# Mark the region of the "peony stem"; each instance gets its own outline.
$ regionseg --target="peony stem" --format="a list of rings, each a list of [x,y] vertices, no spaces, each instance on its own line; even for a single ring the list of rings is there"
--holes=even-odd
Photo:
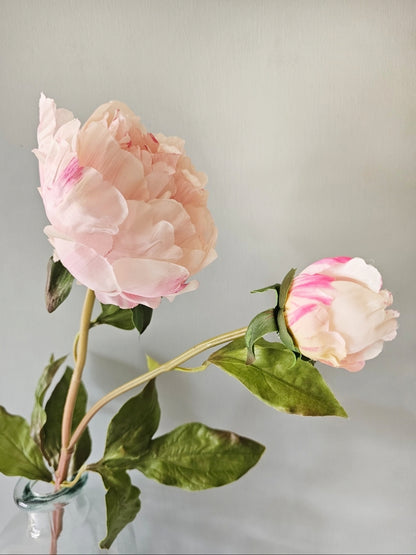
[[[73,345],[73,358],[76,364],[77,358],[78,345],[79,341],[80,334],[79,331],[75,337]]]
[[[88,289],[85,298],[82,312],[79,333],[74,344],[74,351],[75,365],[65,403],[62,422],[61,443],[61,452],[58,467],[56,473],[56,488],[59,488],[62,481],[66,480],[73,447],[69,445],[71,434],[73,415],[75,405],[81,381],[82,374],[86,359],[88,340],[88,335],[92,311],[94,305],[95,295],[93,291]]]
[[[115,398],[153,378],[171,370],[202,352],[208,349],[227,342],[245,335],[247,328],[246,327],[228,332],[202,342],[189,349],[180,355],[161,365],[153,370],[147,372],[115,389],[106,395],[91,407],[79,424],[71,438],[68,447],[68,451],[72,450],[86,428],[89,422],[96,413],[109,402]]]

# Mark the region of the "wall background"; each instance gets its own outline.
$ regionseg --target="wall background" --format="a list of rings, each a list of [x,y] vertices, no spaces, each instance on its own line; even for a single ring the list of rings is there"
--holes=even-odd
[[[273,294],[250,295],[248,291],[280,280],[291,266],[302,268],[318,258],[341,255],[360,256],[378,266],[401,314],[399,337],[359,374],[323,368],[322,373],[349,414],[349,420],[303,418],[282,414],[262,405],[236,381],[212,367],[199,376],[167,375],[159,380],[163,432],[193,419],[257,439],[268,447],[260,463],[238,482],[220,489],[193,494],[165,487],[134,474],[134,481],[142,490],[142,511],[133,525],[140,553],[411,553],[416,549],[415,412],[415,183],[415,85],[416,5],[414,1],[267,1],[139,0],[39,1],[4,0],[0,1],[0,139],[1,343],[0,402],[11,412],[30,416],[34,385],[52,350],[58,357],[70,351],[77,328],[84,290],[78,286],[58,312],[48,316],[43,304],[45,268],[51,249],[41,230],[47,223],[38,192],[37,162],[30,151],[36,145],[37,105],[41,90],[84,121],[97,105],[114,98],[124,101],[139,115],[148,129],[183,137],[195,166],[209,175],[210,207],[219,229],[218,260],[199,275],[200,289],[159,307],[149,330],[142,338],[113,328],[93,330],[86,379],[92,403],[111,388],[135,376],[146,352],[164,361],[202,339],[247,324],[254,314],[272,305]],[[0,523],[6,523],[14,509],[11,495],[16,480],[4,477],[0,479]],[[119,405],[114,403],[92,422],[96,457],[100,457],[106,424]]]

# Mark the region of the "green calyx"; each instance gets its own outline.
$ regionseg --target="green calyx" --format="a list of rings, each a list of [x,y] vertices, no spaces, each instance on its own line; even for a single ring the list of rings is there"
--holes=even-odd
[[[282,284],[276,284],[252,291],[253,292],[262,292],[272,289],[276,291],[276,304],[275,308],[264,311],[255,316],[251,321],[248,327],[245,338],[247,350],[247,364],[251,364],[255,361],[254,346],[258,340],[268,333],[275,332],[278,334],[283,344],[295,353],[300,353],[293,338],[287,327],[284,312],[288,294],[295,275],[296,269],[292,268],[283,279]]]

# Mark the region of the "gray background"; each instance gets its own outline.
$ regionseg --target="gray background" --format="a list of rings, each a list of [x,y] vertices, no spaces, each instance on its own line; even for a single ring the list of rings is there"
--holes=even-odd
[[[1,298],[1,344],[0,401],[11,412],[30,416],[34,385],[51,352],[58,356],[69,352],[77,329],[84,290],[76,285],[70,299],[51,316],[43,305],[44,270],[51,250],[42,230],[46,222],[38,188],[37,162],[30,150],[36,145],[37,105],[41,90],[84,121],[98,105],[111,99],[123,100],[139,115],[149,130],[182,136],[195,166],[209,175],[209,205],[219,230],[218,260],[199,274],[200,290],[161,304],[147,333],[139,340],[135,332],[123,332],[110,327],[93,330],[85,377],[92,402],[141,370],[145,351],[163,362],[204,338],[247,324],[254,314],[273,305],[273,294],[250,295],[250,290],[279,281],[291,266],[302,268],[318,258],[341,255],[360,256],[378,266],[401,314],[399,336],[358,374],[322,367],[322,372],[351,418],[305,418],[283,414],[261,404],[237,382],[214,367],[195,375],[171,374],[159,379],[163,432],[187,421],[199,421],[257,439],[268,447],[259,464],[234,485],[192,494],[154,483],[137,474],[132,478],[142,490],[142,511],[133,525],[139,553],[410,553],[416,550],[415,414],[415,253],[415,86],[416,2],[412,1],[65,1],[1,1],[0,9]],[[92,422],[96,458],[103,447],[106,424],[119,405],[116,401]],[[0,523],[5,524],[15,509],[11,498],[15,479],[0,479]]]

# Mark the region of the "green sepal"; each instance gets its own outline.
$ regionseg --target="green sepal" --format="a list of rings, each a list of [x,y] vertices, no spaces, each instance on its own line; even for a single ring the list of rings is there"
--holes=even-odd
[[[90,469],[100,474],[107,492],[105,498],[106,503],[107,525],[107,535],[100,543],[101,549],[109,549],[116,538],[121,531],[126,525],[134,520],[141,507],[141,503],[139,498],[140,492],[139,488],[132,485],[130,478],[125,470],[110,468],[104,465],[98,467],[91,465]]]
[[[133,317],[133,321],[136,328],[141,335],[145,331],[149,324],[150,324],[153,312],[153,309],[145,305],[140,304],[132,309]]]
[[[105,324],[111,325],[118,328],[126,330],[131,330],[135,327],[133,319],[133,313],[131,309],[122,309],[116,305],[108,304],[101,304],[102,311],[98,316],[95,321],[92,322],[92,326],[96,325]]]
[[[45,410],[43,407],[43,403],[45,395],[56,373],[66,358],[65,356],[55,360],[53,354],[52,354],[48,365],[44,369],[38,381],[35,392],[35,401],[31,417],[31,435],[34,440],[41,449],[42,450],[41,430],[45,423],[47,418]]]
[[[348,416],[329,388],[316,368],[310,363],[299,358],[289,349],[280,343],[268,342],[261,338],[255,345],[255,364],[246,365],[246,346],[244,338],[238,338],[210,356],[208,360],[212,363],[236,378],[261,400],[276,409],[285,412],[308,416],[324,416],[331,415],[344,417]]]
[[[234,433],[210,428],[200,423],[189,423],[179,427],[168,433],[152,440],[148,450],[137,462],[136,468],[148,477],[166,485],[176,486],[188,490],[200,490],[225,485],[238,479],[257,463],[264,450],[264,446],[250,439],[239,436]]]
[[[254,350],[254,344],[267,333],[277,332],[277,327],[274,309],[269,309],[256,315],[250,322],[245,335],[245,340],[248,352],[247,353],[246,364],[250,364],[255,361]]]
[[[252,290],[251,293],[255,293],[264,292],[268,290],[275,290],[276,294],[279,295],[280,289],[280,285],[281,284],[277,283],[275,284],[258,289]]]
[[[280,287],[280,292],[279,296],[278,303],[279,308],[283,309],[285,305],[290,287],[294,278],[296,271],[296,269],[292,268],[285,276]]]
[[[160,421],[160,408],[155,384],[155,380],[151,380],[139,394],[129,399],[120,409],[111,421],[108,429],[104,454],[98,465],[104,464],[121,468],[134,468],[135,463],[131,461],[143,454],[147,449],[153,436],[157,429]]]
[[[278,305],[276,308],[276,318],[278,327],[278,331],[280,338],[284,345],[295,352],[299,352],[299,351],[292,336],[287,328],[285,319],[284,314],[285,306],[290,287],[293,281],[297,269],[292,268],[286,275],[283,279],[281,286],[280,293],[278,301]]]
[[[0,472],[9,476],[23,476],[32,480],[36,480],[51,481],[52,477],[44,462],[40,449],[31,436],[28,422],[21,416],[9,414],[4,407],[0,406]]]
[[[299,353],[299,349],[296,345],[292,336],[288,330],[286,325],[286,321],[284,315],[284,309],[277,309],[277,323],[279,336],[283,344],[290,349],[295,352]]]
[[[53,257],[49,258],[47,268],[47,276],[45,290],[45,299],[46,307],[49,313],[53,312],[68,296],[71,290],[74,278],[66,268],[62,264],[60,261],[53,262]]]
[[[70,367],[67,367],[65,372],[53,391],[45,406],[46,417],[46,421],[41,431],[41,437],[44,454],[51,466],[57,468],[61,447],[61,429],[64,407],[73,371]],[[77,443],[74,451],[70,473],[76,472],[82,465],[88,457],[91,451],[91,439],[87,428]],[[86,412],[87,400],[87,394],[84,386],[81,382],[79,389],[74,409],[71,432],[73,432],[80,422]]]

